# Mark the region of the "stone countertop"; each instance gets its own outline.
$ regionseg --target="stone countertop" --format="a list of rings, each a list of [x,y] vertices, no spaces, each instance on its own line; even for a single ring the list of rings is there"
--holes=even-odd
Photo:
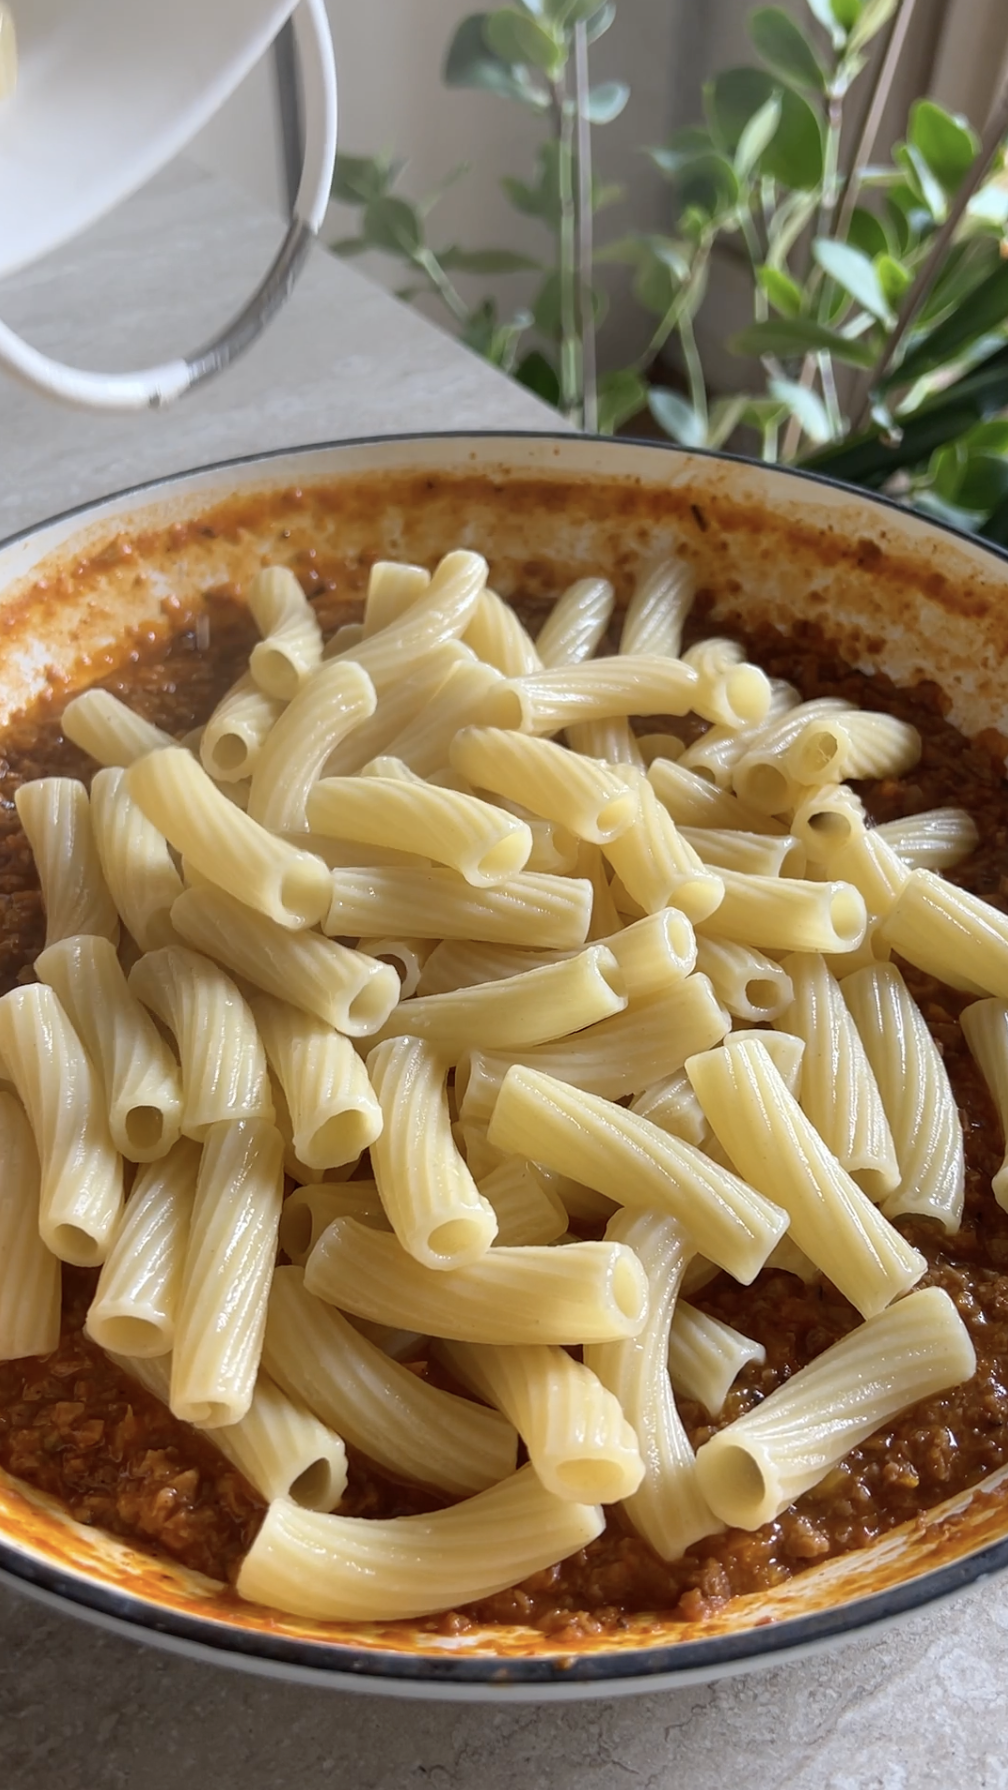
[[[885,1790],[1008,1790],[1008,1597],[1003,1583],[985,1586],[887,1633],[788,1666],[680,1690],[568,1705],[473,1705],[403,1702],[268,1681],[151,1650],[58,1614],[0,1588],[0,1782],[6,1790],[176,1790],[180,1782],[216,1790],[427,1790],[613,1790],[637,1785],[652,1790]],[[552,417],[538,403],[341,264],[319,254],[269,333],[234,370],[169,412],[122,418],[62,411],[0,379],[0,536],[108,491],[229,455],[358,435],[471,427],[549,428]],[[0,315],[44,347],[86,364],[122,366],[188,349],[243,300],[276,245],[280,229],[213,177],[180,163],[80,243],[0,288]]]

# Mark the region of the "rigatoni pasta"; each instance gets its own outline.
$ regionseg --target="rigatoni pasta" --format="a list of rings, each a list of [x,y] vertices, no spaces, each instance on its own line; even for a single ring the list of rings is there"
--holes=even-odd
[[[245,594],[247,605],[263,638],[252,649],[249,662],[250,673],[256,684],[270,696],[289,701],[321,659],[322,643],[321,631],[311,606],[293,572],[281,565],[262,568],[252,579]]]
[[[375,712],[377,698],[371,681],[357,664],[337,662],[321,666],[309,677],[266,734],[254,762],[247,810],[251,819],[275,833],[298,834],[308,831],[307,806],[309,795],[329,757],[342,741]]]
[[[259,994],[251,1002],[254,1019],[272,1069],[283,1091],[290,1119],[293,1146],[300,1161],[315,1172],[357,1161],[365,1149],[374,1144],[382,1129],[382,1112],[363,1064],[349,1039],[316,1017],[274,997]]]
[[[91,783],[91,814],[95,843],[105,881],[128,933],[142,951],[152,951],[179,942],[170,917],[171,906],[183,890],[182,878],[173,860],[165,836],[149,820],[127,791],[125,770],[116,767],[100,770]]]
[[[102,766],[126,766],[145,752],[174,744],[172,737],[137,714],[111,692],[92,688],[71,699],[63,710],[61,725],[64,735]]]
[[[141,956],[129,974],[128,988],[174,1035],[181,1065],[182,1091],[181,1129],[184,1135],[202,1143],[210,1127],[228,1119],[274,1117],[265,1056],[250,1009],[235,984],[209,959],[177,946]]]
[[[23,784],[15,791],[15,807],[35,860],[46,916],[46,944],[81,933],[93,933],[116,942],[119,932],[118,913],[102,872],[93,833],[89,797],[84,784],[74,779],[46,777]]]
[[[138,1174],[101,1271],[85,1324],[91,1338],[107,1351],[138,1358],[165,1357],[171,1352],[201,1154],[199,1146],[182,1138],[162,1160],[148,1165]],[[167,1386],[162,1397],[167,1404]]]
[[[4,1165],[0,1185],[0,1362],[49,1353],[57,1347],[60,1335],[61,1270],[58,1258],[52,1253],[40,1233],[40,1160],[29,1121],[21,1104],[11,1093],[0,1090],[0,1159]]]

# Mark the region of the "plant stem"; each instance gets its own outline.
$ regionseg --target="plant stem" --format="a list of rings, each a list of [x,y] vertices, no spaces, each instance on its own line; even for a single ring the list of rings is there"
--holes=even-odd
[[[836,240],[845,241],[860,188],[863,170],[868,165],[882,121],[910,29],[917,0],[902,0],[894,18],[885,52],[879,68],[862,128],[851,159],[850,170],[845,183],[835,233]]]
[[[864,390],[854,429],[864,428],[871,415],[871,394],[891,365],[900,344],[930,288],[933,279],[941,265],[950,242],[971,198],[982,183],[992,160],[1008,131],[1008,75],[995,97],[984,131],[980,148],[970,171],[961,184],[944,224],[936,234],[931,248],[904,298],[895,325],[875,366],[865,377]]]
[[[560,209],[558,236],[558,274],[560,294],[560,326],[561,334],[559,358],[560,408],[569,421],[582,421],[581,348],[577,324],[577,224],[574,185],[574,144],[576,124],[576,107],[567,97],[563,77],[554,85],[553,97],[558,147],[558,178]]]
[[[441,298],[455,321],[464,326],[469,322],[471,313],[469,308],[440,264],[432,251],[424,247],[416,257],[414,263],[425,275],[433,288]]]
[[[591,126],[588,114],[589,76],[587,32],[585,22],[580,22],[574,28],[574,72],[577,162],[577,204],[578,317],[581,340],[581,367],[584,429],[592,434],[598,431],[596,347],[593,282],[593,192]]]
[[[757,271],[763,259],[757,231],[748,206],[739,207],[738,217],[741,232],[746,245],[752,267],[754,291],[753,304],[754,321],[765,321],[769,315],[769,302],[766,294],[757,277]]]
[[[704,238],[698,244],[689,278],[677,294],[673,302],[656,327],[648,343],[634,364],[636,369],[645,373],[664,346],[673,331],[677,329],[684,314],[693,316],[712,247],[713,238]]]
[[[692,405],[706,432],[708,424],[708,410],[706,389],[702,366],[694,332],[692,312],[687,308],[679,324],[679,332]]]

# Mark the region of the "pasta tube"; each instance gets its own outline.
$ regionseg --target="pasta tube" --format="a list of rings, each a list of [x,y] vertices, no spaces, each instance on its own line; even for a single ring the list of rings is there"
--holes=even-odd
[[[646,1279],[632,1250],[616,1244],[579,1242],[559,1247],[494,1247],[473,1263],[447,1273],[418,1264],[394,1238],[369,1229],[351,1219],[339,1219],[324,1232],[305,1266],[305,1289],[330,1303],[366,1318],[456,1340],[508,1344],[604,1340],[636,1334],[645,1320],[647,1301]]]
[[[116,941],[119,935],[118,912],[104,878],[94,838],[88,793],[83,783],[70,778],[42,777],[23,784],[14,792],[17,814],[33,854],[46,915],[46,945],[79,933],[92,933]]]
[[[699,1150],[625,1109],[529,1068],[513,1067],[506,1076],[487,1133],[492,1146],[544,1165],[591,1187],[622,1204],[653,1209],[687,1227],[699,1251],[748,1285],[787,1226],[786,1214],[727,1170],[712,1164]]]
[[[174,1416],[209,1430],[236,1423],[248,1413],[254,1392],[266,1322],[268,1293],[276,1254],[278,1225],[283,1193],[282,1138],[269,1120],[239,1118],[208,1128],[197,1180],[176,1316],[169,1402]]]
[[[618,1401],[593,1372],[561,1348],[539,1345],[508,1347],[441,1342],[436,1351],[460,1382],[507,1416],[526,1445],[530,1461],[542,1485],[559,1499],[610,1504],[632,1496],[642,1482],[644,1467],[636,1437]]]
[[[542,669],[542,661],[535,645],[513,607],[488,588],[484,588],[464,636],[464,641],[484,663],[490,664],[507,677],[519,676]]]
[[[740,1174],[787,1210],[791,1238],[865,1317],[872,1316],[909,1290],[926,1270],[926,1261],[881,1214],[830,1153],[790,1092],[767,1051],[758,1043],[752,1042],[690,1058],[686,1068],[713,1132]],[[698,1237],[702,1254],[717,1259]]]
[[[263,1359],[268,1371],[284,1389],[388,1473],[461,1497],[479,1491],[514,1472],[518,1440],[512,1424],[497,1413],[433,1386],[385,1353],[337,1312],[307,1291],[300,1268],[279,1268],[270,1295]]]
[[[39,1158],[29,1121],[21,1105],[10,1093],[0,1091],[0,1159],[3,1163],[3,1176],[0,1182],[0,1362],[48,1354],[57,1348],[60,1336],[61,1266],[40,1235],[40,1173]]]
[[[400,1243],[414,1259],[433,1269],[451,1269],[468,1265],[486,1253],[498,1231],[494,1208],[482,1197],[452,1137],[445,1081],[447,1066],[433,1045],[420,1038],[396,1037],[372,1050],[366,1063],[384,1123],[372,1147],[372,1166],[385,1211]]]
[[[307,805],[309,824],[316,831],[369,844],[395,844],[396,848],[422,853],[461,874],[472,887],[490,887],[506,882],[524,868],[533,845],[529,826],[505,811],[477,798],[423,783],[380,777],[323,779],[312,789]]]
[[[709,1132],[705,1116],[686,1074],[681,1070],[654,1083],[633,1100],[630,1110],[670,1134],[698,1147],[702,1146]]]
[[[165,1156],[179,1138],[182,1114],[182,1084],[179,1066],[142,1005],[128,987],[113,944],[108,939],[85,935],[62,940],[42,953],[34,965],[39,980],[54,989],[66,1013],[90,1055],[102,1087],[112,1142],[126,1159],[145,1163]]]
[[[625,717],[611,717],[604,720],[589,721],[573,725],[566,730],[567,745],[574,751],[611,763],[621,763],[643,772],[645,762],[629,722]]]
[[[385,747],[385,753],[400,758],[418,775],[429,776],[447,766],[452,740],[461,728],[474,724],[507,728],[516,727],[520,721],[520,707],[509,682],[491,667],[480,663],[460,662],[453,667],[439,688]]]
[[[705,919],[717,909],[723,898],[723,884],[719,875],[708,869],[691,846],[684,840],[648,782],[641,778],[635,785],[640,806],[637,818],[622,834],[605,845],[605,855],[624,888],[647,915],[655,913],[671,904],[685,913],[692,922]]]
[[[453,1062],[469,1048],[523,1049],[589,1026],[627,1008],[627,996],[615,957],[602,945],[592,945],[572,957],[513,976],[440,995],[419,998],[401,1004],[382,1029],[385,1037],[404,1035],[431,1040]]]
[[[851,704],[840,698],[818,698],[808,702],[795,701],[796,693],[787,685],[780,699],[783,710],[766,724],[731,768],[731,786],[743,802],[768,814],[775,814],[796,807],[803,798],[806,786],[797,780],[788,767],[786,756],[789,748],[811,723],[828,722],[838,715],[853,712]]]
[[[339,661],[321,666],[308,679],[275,722],[263,743],[253,770],[248,805],[249,817],[272,832],[298,834],[308,831],[306,813],[309,796],[333,749],[376,710],[376,694],[369,678],[356,664]]]
[[[1001,1126],[1003,1136],[1008,1144],[1008,1010],[1002,1002],[991,999],[974,1002],[964,1009],[960,1016],[960,1024],[972,1056],[980,1069],[992,1098]],[[1005,1159],[992,1181],[992,1190],[999,1205],[1008,1211],[1008,1148]]]
[[[451,638],[418,655],[407,674],[381,691],[375,713],[346,736],[330,755],[325,768],[329,776],[354,774],[386,750],[388,746],[430,701],[443,686],[452,669],[459,664],[474,664],[473,653],[459,641]]]
[[[351,649],[354,661],[367,673],[379,694],[402,678],[412,675],[421,656],[442,643],[462,636],[469,624],[486,583],[488,569],[485,560],[475,553],[462,550],[447,554],[436,568],[427,591],[401,617],[362,640]]]
[[[832,878],[844,880],[859,889],[872,920],[885,917],[892,909],[909,879],[909,870],[882,837],[873,829],[855,832],[848,843],[838,848],[828,861],[828,872]]]
[[[672,759],[659,757],[652,760],[646,778],[677,825],[738,831],[769,835],[782,835],[787,831],[782,823],[756,809],[747,808],[730,790],[718,788],[714,783]]]
[[[922,745],[917,728],[881,712],[852,709],[830,716],[817,716],[807,722],[785,750],[784,765],[789,775],[799,783],[810,784],[902,776],[918,763]]]
[[[322,658],[322,636],[314,612],[295,575],[285,566],[269,566],[261,569],[252,579],[245,594],[245,600],[262,638],[251,651],[248,668],[256,684],[270,696],[286,701],[291,700]]]
[[[736,727],[760,723],[769,712],[771,700],[771,682],[758,667],[747,662],[741,647],[731,640],[708,638],[697,643],[682,653],[682,662],[696,671],[700,681],[700,695],[694,706],[714,724]]]
[[[630,1000],[641,999],[682,983],[695,967],[697,947],[693,929],[685,915],[671,907],[639,921],[596,942],[611,951],[621,971]],[[556,953],[537,953],[515,947],[446,941],[435,948],[426,961],[418,988],[422,995],[440,993],[512,975],[556,961]]]
[[[382,1113],[364,1067],[350,1040],[318,1019],[279,999],[263,995],[252,998],[252,1011],[269,1063],[283,1090],[291,1122],[292,1143],[300,1161],[315,1172],[353,1162],[381,1135]]]
[[[450,762],[472,785],[518,801],[533,812],[568,827],[577,837],[599,844],[608,844],[633,824],[639,812],[639,795],[615,771],[546,740],[536,740],[500,729],[467,727],[458,734],[451,745]]]
[[[881,1210],[889,1218],[912,1214],[937,1219],[948,1233],[958,1230],[962,1219],[965,1179],[963,1136],[958,1109],[942,1057],[923,1016],[895,966],[886,964],[858,971],[840,984],[841,994],[853,1019],[875,1078],[892,1137],[896,1167]]]
[[[0,999],[0,1075],[10,1080],[26,1110],[40,1160],[39,1229],[43,1242],[58,1258],[80,1266],[97,1266],[106,1255],[123,1203],[122,1163],[109,1134],[100,1085],[94,1067],[54,991],[41,983],[13,989]]]
[[[793,997],[791,978],[783,967],[753,948],[724,939],[701,938],[697,942],[697,969],[710,979],[716,997],[732,1016],[751,1022],[772,1021],[789,1006]]]
[[[969,1379],[977,1367],[972,1343],[950,1297],[938,1287],[915,1291],[887,1310],[861,1324],[768,1395],[762,1403],[717,1433],[697,1453],[697,1473],[703,1493],[725,1523],[751,1530],[771,1521],[820,1480],[853,1448],[905,1408]]]
[[[105,881],[128,933],[142,951],[150,951],[179,942],[169,915],[172,904],[184,886],[163,835],[148,819],[127,792],[124,769],[110,768],[98,771],[91,785],[91,815],[97,851]]]
[[[530,1164],[517,1158],[508,1157],[478,1179],[479,1193],[493,1208],[497,1222],[496,1245],[501,1246],[536,1246],[554,1242],[567,1232],[568,1214],[558,1194],[535,1172]]]
[[[102,766],[127,766],[146,752],[175,744],[172,736],[145,720],[109,691],[90,688],[71,700],[64,709],[60,722],[63,735]]]
[[[721,1525],[705,1501],[698,1482],[695,1458],[677,1411],[668,1372],[669,1339],[678,1292],[692,1248],[686,1233],[674,1219],[655,1212],[620,1212],[611,1219],[606,1234],[633,1248],[643,1264],[649,1287],[649,1313],[645,1328],[632,1340],[591,1345],[584,1350],[586,1364],[615,1397],[638,1438],[645,1469],[642,1485],[624,1504],[625,1515],[661,1558],[677,1560],[692,1543],[718,1530]]]
[[[369,870],[340,870],[334,875],[330,908],[322,927],[328,934],[354,936],[383,932],[437,939],[464,939],[558,949],[575,948],[585,943],[592,913],[592,887],[585,879],[524,872],[500,886],[475,890],[454,872],[442,869],[418,870],[392,867]]]
[[[935,871],[953,867],[971,855],[979,843],[978,830],[972,816],[965,809],[948,807],[926,811],[881,824],[875,829],[910,869],[924,868]]]
[[[864,899],[857,889],[845,882],[809,882],[777,877],[749,876],[726,870],[719,873],[724,885],[724,898],[716,910],[697,925],[703,935],[767,950],[819,951],[837,953],[854,950],[863,940],[869,919]]]
[[[250,1009],[233,982],[209,959],[179,947],[170,947],[141,957],[130,972],[127,987],[174,1035],[181,1064],[182,1094],[182,1134],[202,1143],[211,1128],[225,1119],[274,1118],[265,1057]]]
[[[147,754],[125,772],[127,791],[148,818],[203,878],[288,929],[308,928],[324,917],[330,901],[330,874],[322,861],[273,836],[225,797],[194,758],[180,747]]]
[[[773,1020],[781,1032],[797,1035],[804,1043],[799,1100],[802,1108],[830,1151],[876,1204],[881,1204],[900,1187],[901,1177],[893,1137],[876,1074],[842,991],[820,955],[799,953],[784,959],[782,966],[791,979],[794,1001]]]
[[[685,827],[680,829],[680,838],[690,846],[705,865],[718,869],[728,869],[750,874],[802,878],[808,862],[805,844],[793,834],[779,836],[711,828]]]
[[[732,1386],[744,1367],[753,1362],[763,1364],[766,1358],[765,1348],[718,1319],[707,1315],[680,1299],[676,1305],[669,1342],[668,1367],[673,1388],[676,1392],[701,1404],[712,1416],[718,1415]]]
[[[370,939],[360,938],[356,946],[363,954],[393,967],[400,979],[400,999],[406,999],[418,992],[423,970],[432,951],[431,941],[414,938],[380,938]]]
[[[669,558],[659,562],[640,575],[624,613],[619,650],[624,655],[653,655],[675,658],[680,655],[683,626],[693,604],[695,593],[695,578],[692,568],[679,558]]]
[[[214,1445],[267,1501],[288,1497],[294,1504],[313,1511],[330,1511],[339,1503],[347,1484],[346,1450],[343,1441],[300,1404],[288,1398],[268,1376],[260,1370],[249,1411],[235,1424],[218,1427],[213,1434]],[[114,1364],[167,1406],[169,1399],[171,1364],[167,1357],[135,1358],[109,1349],[105,1351]]]
[[[102,1349],[141,1358],[167,1356],[173,1347],[175,1322],[200,1160],[200,1148],[189,1140],[180,1140],[166,1157],[140,1171],[116,1231],[85,1321],[88,1333]],[[156,1395],[168,1403],[167,1386]]]
[[[1008,1000],[1008,918],[975,895],[950,884],[930,870],[913,870],[901,894],[881,924],[881,935],[888,945],[906,960],[954,988],[977,994],[987,994]]]
[[[831,866],[836,853],[864,834],[866,826],[863,804],[845,784],[829,784],[805,793],[804,798],[795,809],[790,822],[791,831],[804,843],[809,863]]]
[[[536,650],[542,666],[550,668],[578,664],[592,657],[604,636],[613,613],[615,598],[613,587],[606,579],[586,578],[577,581],[568,587],[556,601],[535,642]]]
[[[580,841],[576,868],[579,876],[587,880],[591,888],[591,915],[588,933],[589,942],[599,942],[624,928],[624,923],[616,907],[608,879],[606,867],[601,850],[596,844]]]
[[[774,740],[779,722],[798,704],[798,692],[789,684],[775,678],[769,685],[769,701],[766,713],[761,719],[726,724],[722,721],[711,726],[705,734],[686,747],[681,757],[683,767],[713,781],[718,788],[727,790],[731,788],[737,767],[752,753],[757,754],[765,743]]]
[[[281,1213],[278,1236],[280,1247],[294,1265],[303,1267],[320,1236],[336,1218],[352,1217],[376,1229],[388,1231],[390,1227],[375,1181],[353,1181],[339,1183],[309,1183],[298,1187],[285,1199]]]
[[[199,752],[204,769],[218,781],[233,783],[249,777],[256,767],[267,737],[284,710],[283,702],[264,693],[247,672],[232,687],[217,704],[202,731]]]
[[[251,1601],[318,1619],[373,1620],[408,1618],[462,1605],[510,1586],[581,1549],[602,1532],[605,1522],[602,1508],[556,1499],[543,1487],[530,1466],[475,1497],[433,1514],[380,1521],[308,1513],[283,1498],[272,1503],[236,1581],[239,1595]]]
[[[310,1013],[351,1037],[373,1033],[391,1015],[400,997],[400,981],[395,968],[312,932],[291,933],[217,889],[199,887],[185,891],[173,905],[172,918],[180,936],[268,994]]]
[[[369,574],[360,638],[364,639],[397,622],[428,592],[431,580],[429,572],[421,566],[398,561],[377,561],[372,564]]]
[[[694,709],[702,713],[705,695],[697,674],[680,660],[627,655],[604,658],[535,673],[511,682],[520,704],[521,728],[528,735],[552,734],[573,724],[629,715],[683,715]]]
[[[568,1038],[526,1051],[495,1055],[474,1051],[462,1057],[456,1071],[456,1088],[460,1095],[462,1116],[470,1122],[488,1122],[508,1066],[517,1061],[613,1101],[640,1091],[683,1067],[687,1057],[720,1041],[730,1029],[730,1017],[718,1002],[709,979],[695,974],[682,983],[628,1006],[624,1012]]]

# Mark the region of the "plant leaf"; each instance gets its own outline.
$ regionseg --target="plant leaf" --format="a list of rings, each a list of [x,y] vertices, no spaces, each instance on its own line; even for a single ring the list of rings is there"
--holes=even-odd
[[[863,7],[863,0],[831,0],[831,11],[845,33],[850,33],[860,17]]]
[[[786,86],[781,93],[781,122],[762,159],[762,171],[790,188],[813,188],[822,180],[824,147],[822,123],[805,99]],[[767,70],[745,66],[724,70],[704,86],[704,98],[710,129],[717,145],[728,156],[734,155],[747,122],[780,85]]]
[[[888,22],[896,9],[899,0],[867,0],[849,31],[847,46],[848,52],[852,53],[864,48]]]
[[[979,150],[979,139],[966,120],[950,113],[929,98],[915,101],[910,110],[908,128],[908,140],[916,149],[949,196],[956,192],[970,169]]]
[[[834,50],[843,49],[846,37],[846,28],[840,20],[830,0],[806,0],[809,10],[829,36]]]
[[[671,439],[686,447],[702,447],[706,440],[706,429],[703,421],[686,399],[679,394],[666,388],[652,387],[648,394],[648,407],[653,418]]]
[[[802,385],[796,381],[780,378],[768,380],[768,389],[771,395],[785,405],[789,413],[797,418],[804,433],[816,444],[822,444],[830,440],[833,434],[823,401],[815,391]]]
[[[877,357],[875,350],[864,341],[850,338],[809,318],[771,319],[753,324],[729,340],[728,346],[733,353],[745,356],[775,354],[790,358],[821,350],[848,364],[869,368],[873,366]]]
[[[586,38],[589,46],[599,39],[610,27],[614,21],[616,14],[615,0],[605,0],[604,4],[591,15],[586,24]]]
[[[556,35],[528,13],[512,7],[503,7],[487,15],[483,27],[485,41],[492,53],[508,66],[528,66],[541,70],[552,80],[561,72],[565,59],[565,48]]]
[[[491,50],[484,35],[484,26],[489,16],[486,12],[470,15],[461,21],[449,46],[443,68],[443,80],[450,87],[475,88],[492,93],[500,97],[519,101],[536,109],[546,109],[549,104],[549,96],[531,81],[524,69],[515,69]]]
[[[739,197],[739,182],[732,162],[714,148],[708,133],[699,131],[679,134],[669,145],[653,148],[648,153],[659,169],[677,184],[684,207],[699,206],[706,216],[715,216],[735,208]],[[679,140],[687,137],[694,139],[686,142]]]
[[[514,375],[515,380],[553,407],[558,407],[560,400],[560,387],[558,374],[553,365],[539,349],[533,349],[517,363]]]
[[[359,157],[346,154],[341,151],[336,162],[332,185],[332,198],[351,204],[362,204],[383,196],[387,190],[392,170],[389,163],[377,157]]]
[[[558,271],[554,270],[547,274],[533,303],[533,315],[536,328],[548,339],[559,339],[561,334],[561,283]],[[594,289],[592,294],[595,323],[599,324],[603,320],[607,306],[607,299],[601,291]]]
[[[828,238],[817,238],[813,244],[813,256],[824,272],[869,313],[888,327],[895,321],[884,293],[879,276],[872,262],[859,250],[846,243],[840,243]]]
[[[900,418],[898,434],[883,430],[879,425],[803,458],[802,464],[819,469],[847,482],[878,489],[896,471],[926,463],[933,451],[1008,406],[1008,349],[1003,348],[949,387],[926,400],[914,413]]]
[[[541,267],[541,262],[523,254],[506,249],[492,249],[468,251],[453,245],[438,253],[437,259],[444,269],[483,275],[504,274],[522,271],[538,271]]]
[[[598,429],[600,434],[610,435],[644,408],[647,402],[648,388],[640,374],[631,368],[607,372],[598,379],[597,388]]]
[[[774,92],[750,119],[743,130],[736,148],[733,163],[735,171],[740,180],[745,179],[759,161],[776,134],[781,119],[781,96]]]
[[[893,311],[897,311],[912,281],[912,274],[903,264],[887,253],[878,256],[874,264],[885,299]]]
[[[575,24],[588,21],[598,12],[598,0],[541,0],[541,15],[562,30],[572,30]]]
[[[623,111],[630,96],[630,89],[627,84],[619,81],[608,81],[589,90],[584,108],[584,115],[592,125],[605,125],[615,120]]]
[[[921,341],[913,346],[900,364],[887,378],[885,386],[910,383],[961,355],[964,350],[1008,320],[1008,261],[999,261],[998,265],[971,293],[968,304],[959,305]]]
[[[362,220],[362,232],[369,246],[414,260],[423,246],[423,234],[422,221],[416,207],[403,198],[385,195],[366,204]]]
[[[876,214],[863,207],[856,206],[852,212],[846,240],[854,248],[859,250],[873,261],[880,255],[888,254],[893,246],[882,223]]]
[[[784,317],[797,317],[802,313],[803,297],[801,288],[785,271],[768,265],[758,268],[757,277],[761,288],[765,291],[772,306]]]
[[[765,6],[756,9],[749,17],[748,28],[753,44],[763,61],[787,83],[821,92],[825,89],[825,73],[814,51],[793,19],[779,7]]]
[[[947,214],[947,204],[944,189],[919,151],[910,142],[896,145],[893,157],[903,168],[912,191],[919,195],[920,200],[936,223],[943,222]]]

